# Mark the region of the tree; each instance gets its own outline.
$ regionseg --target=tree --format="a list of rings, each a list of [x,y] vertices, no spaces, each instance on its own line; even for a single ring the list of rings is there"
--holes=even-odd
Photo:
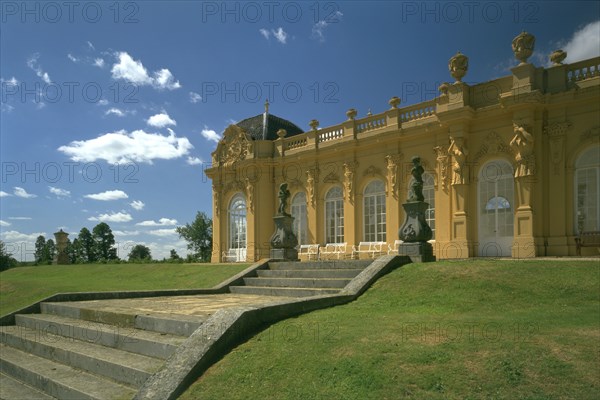
[[[57,251],[56,246],[53,240],[52,239],[48,239],[45,244],[43,251],[43,256],[42,263],[47,264],[52,264],[53,261]]]
[[[130,262],[135,261],[151,261],[152,258],[150,249],[146,246],[141,244],[136,244],[132,249],[128,256],[128,259]]]
[[[85,262],[82,249],[81,244],[78,238],[75,238],[72,243],[68,238],[66,252],[69,258],[71,264],[76,264]]]
[[[0,240],[0,271],[3,271],[17,265],[17,260],[13,258],[11,252],[10,254],[6,248],[5,243]]]
[[[97,255],[98,259],[105,261],[117,259],[116,248],[113,247],[115,243],[114,234],[113,236],[112,231],[108,224],[101,222],[93,228],[92,235],[94,243],[95,254]]]
[[[176,249],[171,249],[170,252],[170,256],[169,261],[172,262],[176,263],[179,262],[183,262],[183,259],[179,256],[175,250]]]
[[[44,252],[46,245],[46,241],[45,236],[41,235],[37,237],[35,244],[35,250],[34,255],[36,264],[43,263],[44,261],[44,256],[45,256]]]
[[[78,236],[78,241],[80,248],[81,257],[83,262],[91,263],[96,261],[97,259],[95,252],[94,240],[92,235],[90,231],[85,227],[81,229],[81,230]]]
[[[177,227],[176,230],[179,235],[188,242],[187,247],[194,252],[194,258],[203,262],[209,262],[212,251],[212,220],[203,212],[198,212],[195,219],[190,226],[189,222],[186,226]]]

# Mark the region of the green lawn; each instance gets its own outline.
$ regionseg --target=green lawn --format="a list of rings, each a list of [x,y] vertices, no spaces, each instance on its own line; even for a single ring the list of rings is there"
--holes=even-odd
[[[232,265],[218,264],[92,264],[90,265],[44,266],[14,268],[0,273],[0,315],[4,315],[40,300],[56,293],[68,292],[139,290],[199,288],[209,288],[246,268],[249,264],[236,264]]]
[[[474,260],[408,265],[384,277],[356,301],[346,305],[314,312],[273,325],[239,346],[212,367],[183,395],[181,399],[328,399],[511,399],[599,399],[600,388],[600,261],[491,261]]]

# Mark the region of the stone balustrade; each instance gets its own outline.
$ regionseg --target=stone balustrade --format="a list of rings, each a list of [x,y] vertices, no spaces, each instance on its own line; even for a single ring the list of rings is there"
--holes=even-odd
[[[599,69],[600,67],[600,57],[590,59],[570,64],[568,64],[567,70],[567,80],[572,83],[595,77],[600,75]]]

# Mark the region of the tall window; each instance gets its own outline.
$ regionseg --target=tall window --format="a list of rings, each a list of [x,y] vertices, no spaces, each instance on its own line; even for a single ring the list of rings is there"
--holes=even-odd
[[[364,192],[363,215],[364,213],[364,240],[368,242],[386,242],[386,216],[385,193],[385,186],[382,180],[374,180],[367,185]]]
[[[327,193],[325,199],[325,223],[326,233],[325,235],[327,243],[344,243],[344,219],[343,200],[342,189],[339,187],[332,187]]]
[[[241,194],[237,194],[232,200],[228,211],[229,221],[229,250],[235,250],[237,261],[245,261],[246,255],[247,220],[246,217],[246,203],[244,198]]]
[[[306,194],[303,192],[298,192],[294,197],[292,201],[291,208],[291,213],[294,218],[293,226],[293,230],[297,237],[299,244],[307,244],[307,207]]]
[[[582,153],[576,161],[575,182],[575,232],[590,231],[596,231],[600,230],[600,146],[595,146]]]
[[[435,240],[435,199],[434,180],[432,175],[428,173],[424,173],[422,177],[424,182],[423,189],[424,201],[429,204],[429,207],[425,213],[425,218],[433,233],[432,240]],[[408,188],[410,189],[415,178],[411,178]]]

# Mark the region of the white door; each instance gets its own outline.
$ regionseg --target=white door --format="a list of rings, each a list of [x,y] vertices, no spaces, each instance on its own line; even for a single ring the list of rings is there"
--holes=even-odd
[[[481,169],[479,175],[478,193],[479,247],[479,256],[486,257],[510,257],[514,236],[514,184],[513,169],[508,162],[501,160],[495,160],[485,164]]]
[[[235,262],[246,262],[247,245],[246,241],[247,233],[246,202],[242,195],[238,193],[232,200],[229,209],[229,247],[228,256],[231,257],[231,256],[235,257]]]

